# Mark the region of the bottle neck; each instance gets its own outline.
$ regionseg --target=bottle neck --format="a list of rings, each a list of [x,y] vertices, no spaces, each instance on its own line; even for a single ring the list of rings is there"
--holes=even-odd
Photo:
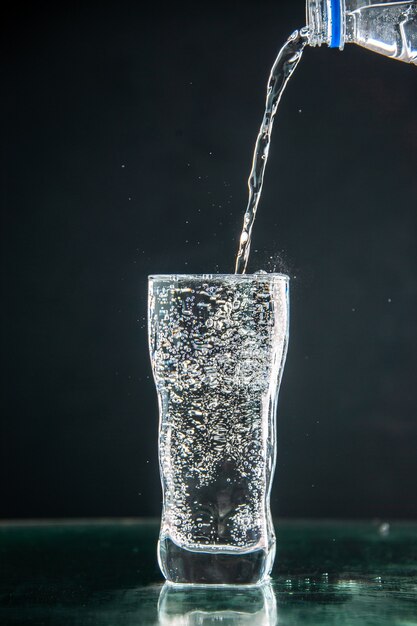
[[[309,45],[314,46],[328,45],[329,47],[343,49],[345,41],[345,0],[307,0],[306,4],[307,24],[309,35]]]

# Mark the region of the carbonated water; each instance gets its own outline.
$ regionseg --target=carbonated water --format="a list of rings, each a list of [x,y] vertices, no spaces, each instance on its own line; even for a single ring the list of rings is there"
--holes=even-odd
[[[275,461],[275,411],[277,394],[286,352],[288,329],[287,277],[275,274],[256,274],[248,276],[220,275],[206,276],[151,277],[149,288],[150,300],[149,319],[151,360],[157,389],[161,416],[159,450],[164,499],[159,549],[160,565],[166,577],[175,582],[258,582],[268,574],[274,553],[274,537],[269,508],[269,493]]]

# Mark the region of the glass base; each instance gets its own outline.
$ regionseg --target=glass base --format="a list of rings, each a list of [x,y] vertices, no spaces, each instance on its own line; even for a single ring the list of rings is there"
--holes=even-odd
[[[260,584],[268,578],[271,570],[275,555],[275,543],[268,550],[258,549],[251,552],[239,553],[209,552],[192,551],[177,545],[169,537],[161,538],[158,543],[158,559],[161,570],[167,580],[173,583],[183,584],[224,585],[222,584],[249,585]]]

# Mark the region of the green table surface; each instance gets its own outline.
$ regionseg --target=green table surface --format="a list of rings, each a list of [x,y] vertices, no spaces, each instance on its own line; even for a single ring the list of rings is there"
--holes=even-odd
[[[139,626],[144,625],[183,626],[231,625],[266,626],[336,625],[417,626],[417,523],[393,523],[388,527],[377,523],[278,521],[276,525],[278,550],[270,584],[253,588],[205,588],[164,585],[156,560],[157,521],[117,520],[11,523],[0,523],[0,626],[16,625]]]

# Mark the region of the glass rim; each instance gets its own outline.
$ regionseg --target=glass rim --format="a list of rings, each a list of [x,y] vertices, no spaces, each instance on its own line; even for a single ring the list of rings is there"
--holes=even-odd
[[[189,273],[185,274],[152,274],[148,275],[148,280],[160,280],[175,281],[181,279],[216,280],[214,279],[226,280],[241,281],[261,279],[262,280],[277,280],[290,281],[290,277],[286,274],[282,273],[265,273],[241,274],[229,273],[231,274],[220,273],[194,274]]]

